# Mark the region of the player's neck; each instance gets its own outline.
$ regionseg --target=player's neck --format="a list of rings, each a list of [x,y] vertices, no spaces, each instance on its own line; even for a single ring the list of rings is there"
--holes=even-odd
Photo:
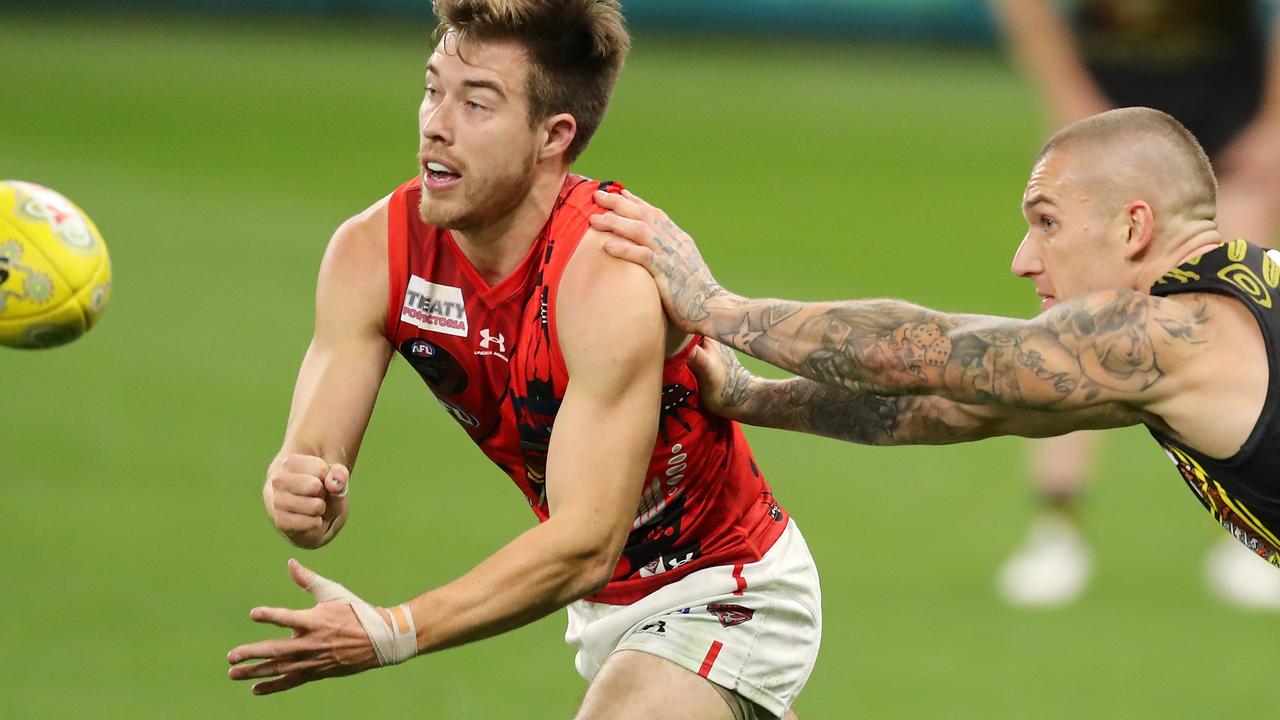
[[[459,247],[475,269],[490,286],[496,285],[513,272],[522,262],[545,226],[563,186],[568,170],[562,167],[560,171],[537,172],[528,192],[511,211],[481,227],[450,231]]]
[[[1209,252],[1221,244],[1222,238],[1215,224],[1210,222],[1204,226],[1196,228],[1180,242],[1170,245],[1169,249],[1146,265],[1149,269],[1142,277],[1139,287],[1144,290],[1153,286],[1164,274],[1190,260]]]

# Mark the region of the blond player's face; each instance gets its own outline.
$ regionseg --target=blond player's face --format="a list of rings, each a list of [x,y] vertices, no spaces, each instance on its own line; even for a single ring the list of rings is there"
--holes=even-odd
[[[517,44],[506,42],[466,42],[460,52],[456,35],[447,33],[428,60],[424,97],[419,112],[420,134],[419,168],[423,190],[419,213],[427,224],[466,231],[500,222],[526,197],[537,157],[537,132],[530,124],[526,82],[528,64],[525,51]]]
[[[1096,291],[1123,287],[1126,283],[1124,258],[1113,241],[1120,218],[1110,210],[1116,206],[1113,198],[1106,197],[1098,177],[1080,153],[1063,150],[1049,152],[1034,167],[1024,193],[1022,209],[1029,228],[1014,257],[1011,269],[1013,274],[1033,280],[1044,311],[1060,302]]]

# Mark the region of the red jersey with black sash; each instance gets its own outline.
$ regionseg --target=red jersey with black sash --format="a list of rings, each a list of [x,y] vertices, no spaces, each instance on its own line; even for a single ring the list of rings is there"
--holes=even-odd
[[[595,189],[620,190],[620,186],[569,175],[543,230],[518,268],[494,287],[485,284],[447,230],[426,225],[419,216],[420,180],[408,181],[390,197],[388,236],[390,292],[385,334],[396,350],[420,374],[437,399],[484,453],[514,481],[541,522],[550,517],[545,492],[546,458],[555,418],[570,380],[557,337],[556,308],[560,280],[588,226],[589,216],[603,211],[591,198]],[[646,475],[635,521],[610,582],[588,600],[627,605],[699,568],[755,562],[770,548],[786,526],[787,514],[774,499],[737,424],[702,410],[695,377],[685,363],[691,344],[663,365],[659,431]]]
[[[1263,408],[1251,434],[1237,453],[1227,458],[1217,460],[1158,432],[1150,430],[1176,464],[1185,481],[1218,522],[1257,555],[1280,567],[1280,291],[1280,250],[1265,251],[1242,240],[1236,240],[1186,262],[1163,276],[1152,289],[1152,295],[1163,296],[1189,292],[1208,292],[1234,297],[1248,308],[1261,329],[1267,351],[1270,377]]]

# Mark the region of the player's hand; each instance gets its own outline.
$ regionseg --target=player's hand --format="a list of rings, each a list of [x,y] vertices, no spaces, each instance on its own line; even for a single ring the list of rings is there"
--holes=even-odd
[[[730,419],[742,419],[746,410],[752,382],[755,378],[740,362],[733,349],[704,336],[686,360],[697,379],[701,405],[716,415]]]
[[[381,666],[373,644],[352,606],[356,601],[377,612],[385,624],[391,625],[386,610],[369,606],[341,585],[318,575],[294,560],[289,560],[289,570],[294,583],[314,596],[318,603],[311,609],[299,610],[265,607],[254,608],[250,613],[251,620],[292,630],[291,637],[269,640],[238,646],[228,653],[227,660],[233,666],[227,674],[232,680],[268,679],[251,687],[252,694],[263,695],[282,691],[319,679],[352,674]],[[262,662],[243,663],[255,659]]]
[[[318,547],[328,540],[346,517],[350,471],[345,465],[329,463],[322,458],[308,455],[294,454],[273,465],[268,478],[271,488],[271,514],[274,526],[297,546],[311,548]]]
[[[595,201],[610,212],[592,216],[589,221],[594,229],[616,236],[606,242],[604,248],[611,255],[641,265],[654,277],[667,315],[678,329],[687,333],[705,332],[698,325],[709,316],[705,301],[725,292],[713,278],[692,238],[672,222],[666,214],[624,189],[623,194],[596,192]]]

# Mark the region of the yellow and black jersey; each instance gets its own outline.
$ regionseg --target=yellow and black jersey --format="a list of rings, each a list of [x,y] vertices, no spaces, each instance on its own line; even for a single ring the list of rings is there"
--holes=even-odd
[[[1189,292],[1209,292],[1234,297],[1248,307],[1263,332],[1270,372],[1263,410],[1250,436],[1236,454],[1226,459],[1213,459],[1154,430],[1150,430],[1176,464],[1188,486],[1225,529],[1261,557],[1280,567],[1280,250],[1265,251],[1242,240],[1235,240],[1185,263],[1165,274],[1152,289],[1152,295],[1163,296]]]

